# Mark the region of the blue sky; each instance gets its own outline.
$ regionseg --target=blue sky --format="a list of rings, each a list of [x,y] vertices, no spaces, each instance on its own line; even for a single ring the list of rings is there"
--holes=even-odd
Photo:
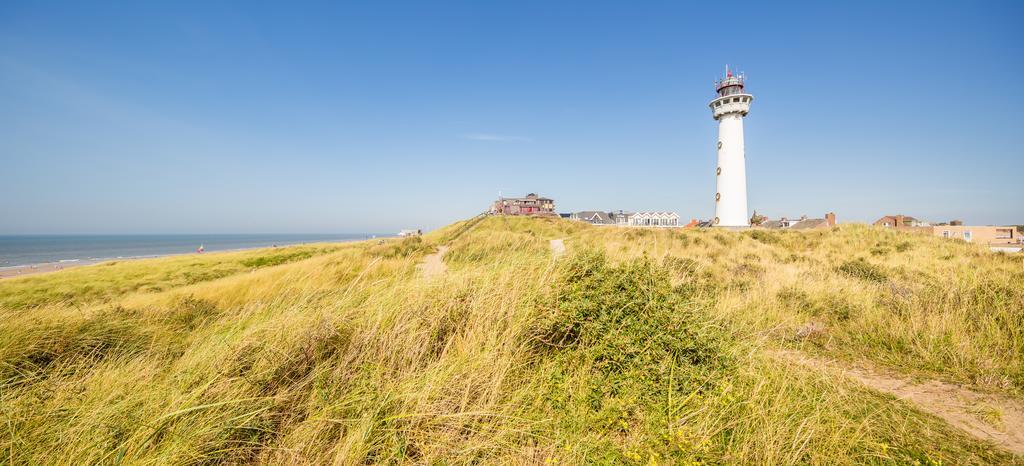
[[[483,211],[499,191],[507,196],[536,192],[555,198],[560,211],[611,209],[678,211],[683,217],[713,217],[716,126],[706,105],[726,62],[746,72],[755,103],[745,122],[749,206],[772,217],[837,212],[840,221],[869,221],[890,212],[939,221],[955,218],[974,223],[1024,223],[1024,130],[1018,112],[1023,108],[1024,2],[817,2],[813,3],[671,2],[402,2],[326,3],[200,2],[51,3],[5,1],[0,10],[0,233],[364,232],[439,226]]]

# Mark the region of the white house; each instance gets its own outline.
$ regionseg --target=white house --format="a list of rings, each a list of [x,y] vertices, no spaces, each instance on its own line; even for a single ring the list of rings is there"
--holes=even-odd
[[[675,227],[680,226],[679,222],[680,216],[674,212],[636,212],[628,217],[628,225],[633,226]]]

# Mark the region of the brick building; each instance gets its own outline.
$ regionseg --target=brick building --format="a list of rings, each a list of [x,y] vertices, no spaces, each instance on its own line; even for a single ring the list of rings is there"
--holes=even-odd
[[[547,216],[557,216],[553,199],[541,197],[534,193],[531,193],[522,198],[508,198],[502,197],[495,201],[491,206],[490,213],[496,215],[524,215]]]

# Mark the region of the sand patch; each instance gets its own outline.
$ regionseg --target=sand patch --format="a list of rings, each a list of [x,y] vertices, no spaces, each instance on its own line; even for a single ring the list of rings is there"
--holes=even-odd
[[[566,250],[565,244],[563,239],[554,239],[550,241],[550,248],[554,257],[556,258],[560,257],[565,254]]]
[[[417,265],[417,268],[421,273],[424,278],[430,278],[442,275],[446,272],[447,267],[443,260],[443,257],[448,250],[448,246],[444,245],[437,248],[439,249],[435,253],[425,256],[422,262]]]

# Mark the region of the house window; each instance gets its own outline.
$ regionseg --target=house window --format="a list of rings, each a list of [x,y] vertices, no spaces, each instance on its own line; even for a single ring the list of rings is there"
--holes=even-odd
[[[943,233],[943,237],[945,238],[949,238],[950,236],[950,231],[946,230],[944,230]]]
[[[1012,229],[997,229],[995,238],[998,239],[1011,239],[1012,237]]]
[[[970,231],[964,231],[963,233],[964,239],[965,241],[970,242],[972,241],[972,232]]]

